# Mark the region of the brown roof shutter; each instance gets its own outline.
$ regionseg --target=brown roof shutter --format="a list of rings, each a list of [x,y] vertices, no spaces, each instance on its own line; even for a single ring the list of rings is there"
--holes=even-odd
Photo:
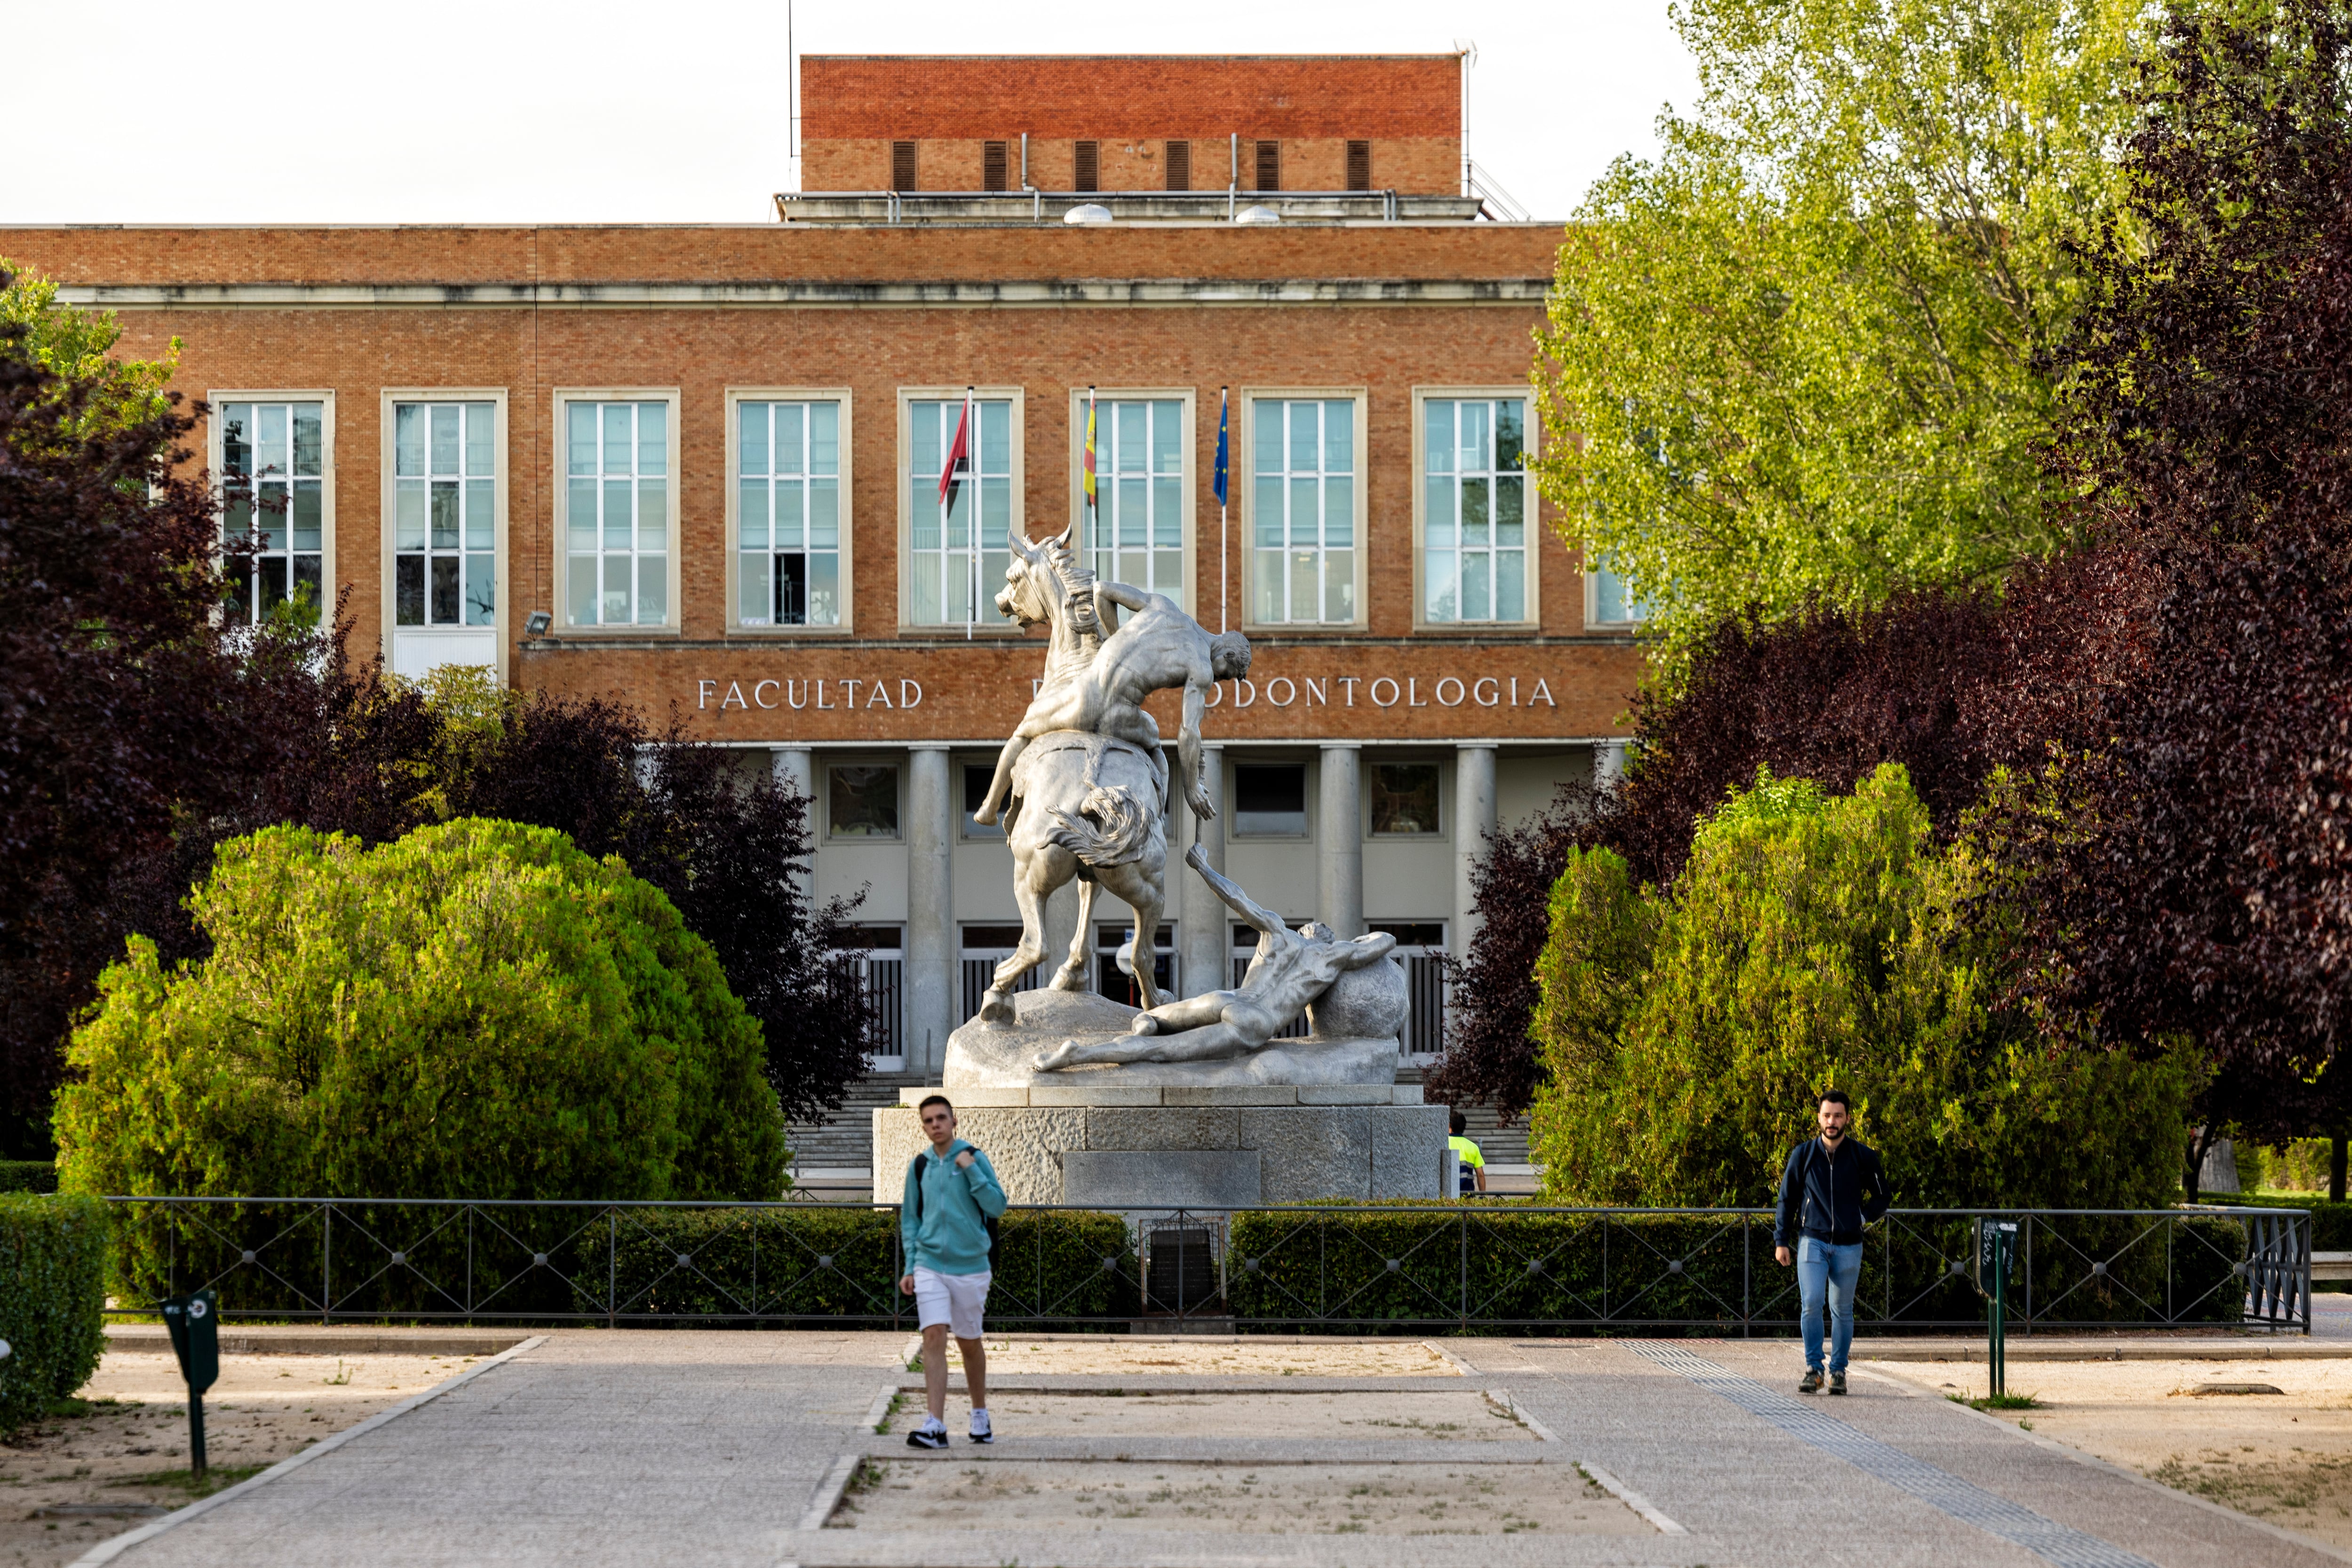
[[[913,141],[894,141],[891,149],[891,187],[894,191],[909,192],[917,190],[917,143]]]
[[[1274,140],[1260,140],[1255,143],[1255,189],[1262,192],[1277,192],[1281,190],[1280,165],[1280,142]]]
[[[1008,147],[1006,141],[984,141],[982,151],[982,189],[989,192],[1007,191]]]
[[[1191,190],[1190,165],[1191,143],[1187,141],[1169,141],[1165,148],[1166,189],[1171,192],[1184,192]]]
[[[1347,144],[1346,163],[1347,188],[1351,191],[1369,191],[1372,189],[1371,170],[1371,142],[1367,140],[1349,140]]]
[[[1075,143],[1074,190],[1091,194],[1098,189],[1098,142],[1092,141],[1081,141]]]

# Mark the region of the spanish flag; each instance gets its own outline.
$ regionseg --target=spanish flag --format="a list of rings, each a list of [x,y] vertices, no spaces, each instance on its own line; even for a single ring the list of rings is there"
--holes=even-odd
[[[1088,387],[1088,400],[1083,455],[1082,488],[1086,505],[1091,515],[1097,507],[1097,426],[1095,387]]]

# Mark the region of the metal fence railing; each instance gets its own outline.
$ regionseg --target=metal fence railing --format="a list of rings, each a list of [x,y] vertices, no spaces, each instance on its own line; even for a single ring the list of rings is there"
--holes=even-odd
[[[1773,1258],[1770,1210],[1578,1209],[1470,1202],[1454,1205],[1311,1205],[1228,1210],[1099,1211],[1039,1205],[1012,1208],[1003,1223],[988,1316],[1006,1328],[1118,1328],[1156,1319],[1228,1319],[1242,1331],[1788,1333],[1798,1325],[1798,1283]],[[911,1324],[895,1205],[830,1203],[732,1204],[298,1198],[112,1198],[115,1311],[210,1286],[228,1318],[494,1322]],[[2306,1211],[2215,1206],[2139,1211],[2002,1210],[2020,1226],[2008,1306],[2013,1332],[2197,1327],[2311,1331],[2311,1216]],[[1969,1271],[1974,1226],[1988,1210],[1895,1210],[1868,1230],[1857,1303],[1858,1324],[1875,1331],[1979,1332],[1985,1312]]]

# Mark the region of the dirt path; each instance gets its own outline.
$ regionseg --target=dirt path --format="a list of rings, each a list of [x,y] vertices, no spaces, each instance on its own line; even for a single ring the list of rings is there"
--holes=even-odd
[[[2352,1360],[2246,1362],[2013,1363],[2007,1377],[2011,1394],[2031,1394],[2043,1408],[1992,1414],[2161,1481],[2342,1549],[2352,1549]],[[1884,1369],[1949,1394],[1980,1396],[1988,1392],[1982,1365],[1887,1363]],[[2195,1393],[2199,1388],[2251,1384],[2277,1388],[2279,1394]]]
[[[170,1354],[110,1352],[79,1395],[79,1409],[21,1429],[0,1446],[0,1565],[51,1568],[73,1562],[93,1543],[252,1474],[477,1363],[475,1357],[412,1355],[240,1355],[222,1357],[220,1380],[205,1398],[209,1474],[201,1486],[188,1475],[188,1426],[184,1386]]]
[[[1276,1340],[1153,1340],[1096,1336],[1075,1340],[992,1335],[985,1341],[991,1371],[1009,1374],[1081,1374],[1303,1376],[1331,1377],[1460,1376],[1461,1369],[1424,1343],[1406,1340],[1352,1342]],[[950,1349],[950,1369],[961,1366]]]

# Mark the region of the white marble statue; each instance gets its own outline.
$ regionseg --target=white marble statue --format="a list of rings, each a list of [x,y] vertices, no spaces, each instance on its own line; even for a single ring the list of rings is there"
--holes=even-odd
[[[1314,921],[1293,933],[1279,916],[1258,906],[1240,887],[1213,870],[1197,844],[1187,851],[1185,860],[1225,903],[1261,933],[1241,985],[1148,1008],[1136,1016],[1127,1038],[1091,1045],[1070,1039],[1038,1056],[1034,1065],[1042,1072],[1101,1064],[1199,1062],[1240,1057],[1265,1047],[1328,991],[1341,974],[1386,961],[1396,939],[1385,931],[1345,941]]]
[[[987,1024],[1013,1022],[1013,987],[1044,958],[1045,905],[1054,891],[1075,879],[1082,879],[1076,939],[1050,984],[1056,990],[1083,992],[1096,888],[1105,887],[1134,910],[1134,931],[1118,954],[1118,968],[1133,976],[1147,1008],[1159,1003],[1149,961],[1165,902],[1167,771],[1158,725],[1141,704],[1155,690],[1181,687],[1184,692],[1178,749],[1184,798],[1199,816],[1214,815],[1200,776],[1201,721],[1208,691],[1219,680],[1246,674],[1250,645],[1238,633],[1211,637],[1169,598],[1120,584],[1100,584],[1072,553],[1066,531],[1038,545],[1013,533],[1006,584],[994,600],[1000,612],[1024,625],[1051,626],[1044,683],[1000,758],[994,779],[975,821],[992,824],[1002,814],[1015,864],[1015,898],[1024,923],[1020,945],[994,972],[978,1015]]]

